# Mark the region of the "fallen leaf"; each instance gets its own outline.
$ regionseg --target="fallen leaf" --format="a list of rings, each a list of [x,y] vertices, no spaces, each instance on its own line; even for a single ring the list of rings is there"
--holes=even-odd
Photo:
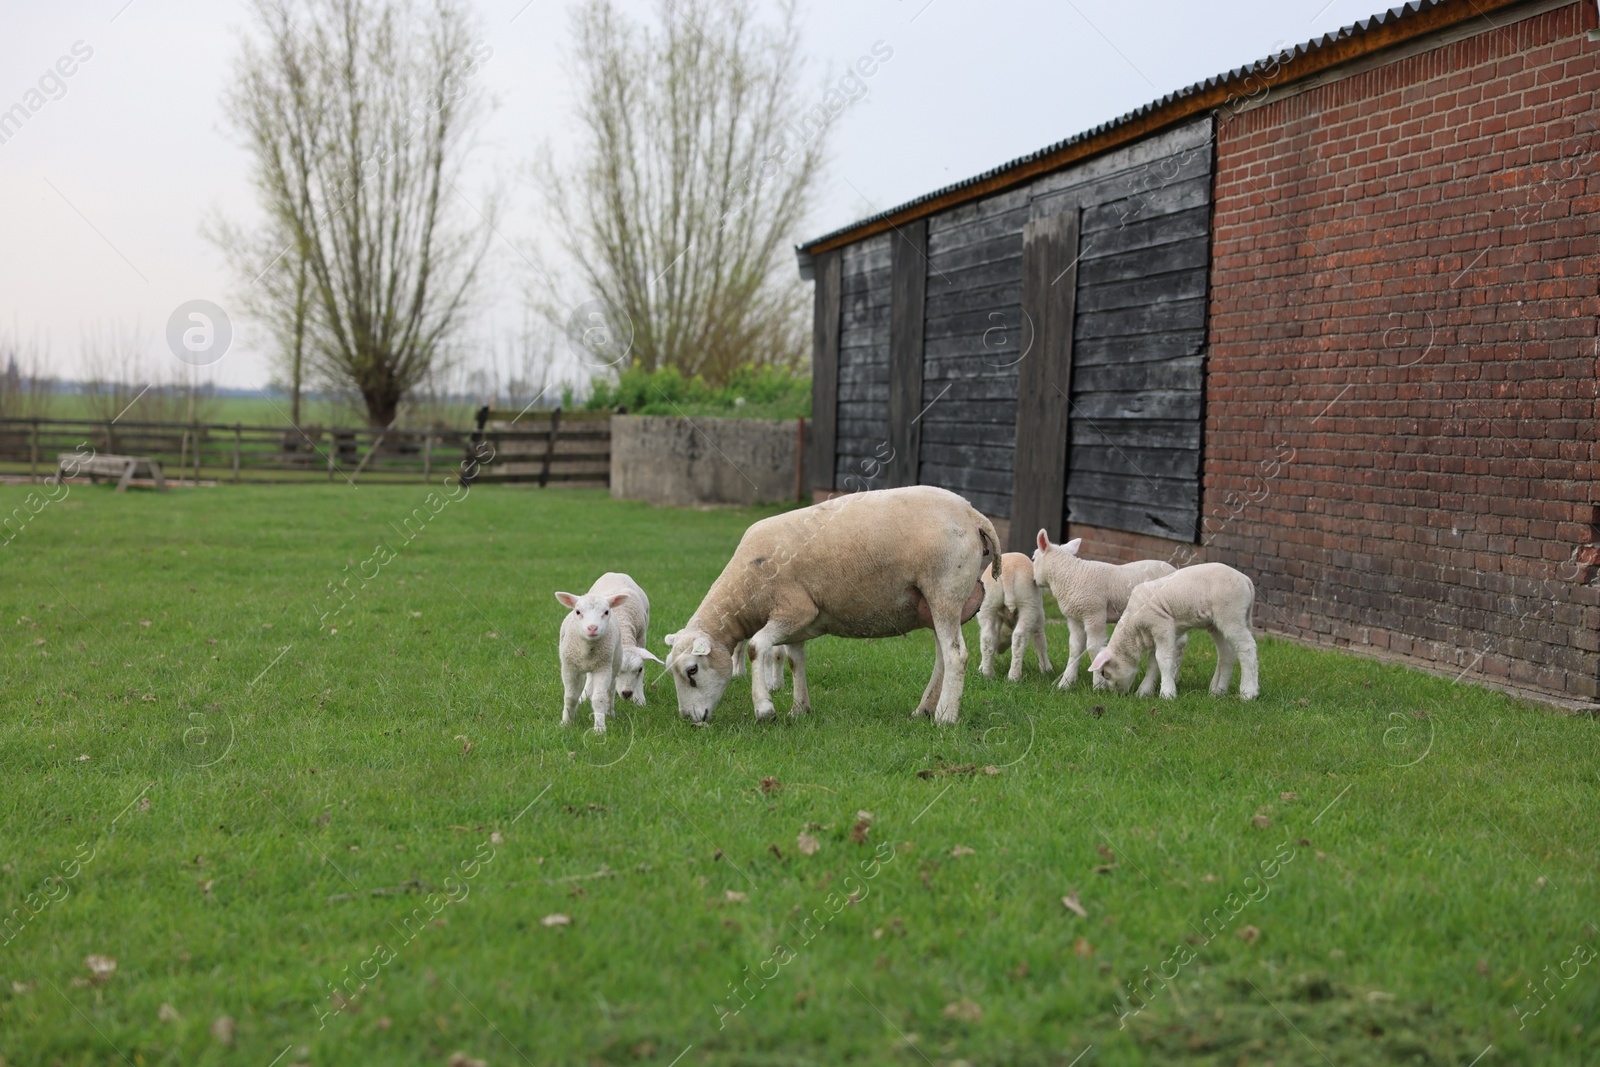
[[[1090,715],[1095,718],[1101,718],[1104,713],[1104,707],[1100,705],[1095,705],[1090,711]]]
[[[1213,874],[1207,874],[1202,875],[1201,880],[1207,883],[1213,883],[1217,881],[1217,877]]]
[[[1252,944],[1258,940],[1260,936],[1260,931],[1255,925],[1246,925],[1236,931],[1236,936],[1241,940],[1248,944]]]
[[[503,835],[497,831],[493,831],[490,836],[490,843],[497,846],[504,843]]]
[[[1094,873],[1103,875],[1108,874],[1117,868],[1118,864],[1108,864],[1098,865],[1093,868]]]
[[[147,619],[141,619],[138,624],[142,627],[150,627],[152,624],[151,620]]]
[[[88,761],[92,758],[87,754],[83,754],[76,758],[75,762],[83,762]]]
[[[774,843],[769,845],[769,849],[779,861],[783,861],[783,855],[779,847]]]
[[[783,789],[783,783],[773,776],[766,776],[760,780],[759,785],[764,795],[770,795]]]
[[[1268,816],[1262,815],[1255,815],[1250,821],[1253,826],[1257,828],[1263,829],[1271,826],[1271,820]]]
[[[732,890],[725,890],[725,897],[728,902],[735,903],[746,903],[748,900],[748,894],[744,892]]]
[[[1476,963],[1477,974],[1485,976],[1490,973],[1490,968],[1486,959],[1479,959]]]
[[[88,970],[99,979],[107,978],[116,971],[118,964],[117,959],[95,954],[91,954],[85,958],[84,963]]]
[[[14,981],[11,981],[11,987],[14,993],[19,995],[27,993],[33,989],[33,984]]]
[[[236,1029],[234,1020],[228,1016],[224,1015],[215,1020],[210,1029],[212,1035],[220,1044],[229,1045],[233,1044]]]
[[[861,819],[854,824],[849,835],[849,839],[854,843],[865,843],[871,827],[870,822],[865,819]]]
[[[1081,904],[1079,900],[1079,894],[1076,892],[1072,892],[1062,898],[1062,904],[1070,911],[1083,918],[1087,918],[1088,914],[1086,910]]]
[[[1308,698],[1299,698],[1296,703],[1300,706],[1304,707],[1309,706],[1310,702]]]
[[[1102,843],[1096,843],[1096,850],[1099,855],[1108,862],[1115,861],[1116,857],[1114,851]]]
[[[205,895],[210,895],[215,880],[209,879],[197,880],[197,885]]]
[[[963,845],[957,845],[952,848],[951,853],[952,858],[960,858],[976,854],[976,850]]]
[[[481,1059],[471,1058],[463,1052],[457,1051],[451,1055],[447,1062],[449,1067],[488,1067],[487,1062]]]
[[[1285,801],[1291,801],[1298,800],[1299,798],[1297,793],[1292,791],[1286,791],[1284,792],[1280,792],[1280,800]]]
[[[797,838],[797,849],[803,856],[810,856],[816,853],[820,848],[820,841],[809,833],[800,833]]]
[[[162,1003],[158,1010],[158,1020],[162,1022],[176,1022],[181,1020],[181,1016],[173,1006],[169,1003]]]
[[[1012,978],[1020,980],[1027,977],[1030,972],[1029,964],[1025,961],[1018,964],[1010,973]]]
[[[969,999],[963,999],[946,1005],[943,1010],[943,1015],[947,1019],[976,1022],[982,1019],[982,1009],[977,1003]]]
[[[561,913],[552,913],[544,917],[540,920],[541,924],[546,927],[553,927],[570,925],[572,921],[570,917]]]
[[[992,776],[1000,774],[1001,772],[1000,768],[992,765],[988,765],[983,768],[983,774]]]
[[[1074,942],[1074,950],[1077,955],[1084,958],[1092,957],[1095,953],[1095,949],[1093,945],[1084,938],[1080,937]]]

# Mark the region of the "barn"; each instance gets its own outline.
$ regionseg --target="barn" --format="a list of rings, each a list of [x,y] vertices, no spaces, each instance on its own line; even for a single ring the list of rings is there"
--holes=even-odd
[[[800,275],[814,281],[813,416],[807,461],[815,496],[916,483],[952,488],[992,517],[1012,550],[1029,550],[1036,530],[1083,539],[1092,558],[1225,561],[1257,580],[1257,626],[1296,640],[1346,648],[1591,709],[1600,686],[1600,519],[1595,480],[1600,171],[1596,164],[1600,54],[1594,0],[1420,0],[1164,97],[1116,120],[801,245]]]

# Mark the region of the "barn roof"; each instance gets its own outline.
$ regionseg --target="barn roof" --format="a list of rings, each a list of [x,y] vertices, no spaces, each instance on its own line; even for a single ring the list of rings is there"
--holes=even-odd
[[[1177,90],[1121,116],[965,180],[944,187],[801,244],[796,249],[802,277],[811,277],[811,255],[842,246],[967,201],[978,199],[1132,141],[1229,102],[1243,91],[1255,93],[1262,86],[1277,87],[1507,7],[1522,4],[1528,0],[1413,0],[1294,47]]]

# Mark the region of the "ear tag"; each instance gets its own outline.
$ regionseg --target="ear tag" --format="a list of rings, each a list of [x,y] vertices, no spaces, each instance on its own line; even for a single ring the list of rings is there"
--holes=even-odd
[[[692,647],[692,654],[699,656],[704,656],[709,655],[710,649],[710,645],[707,639],[702,637],[694,640]]]

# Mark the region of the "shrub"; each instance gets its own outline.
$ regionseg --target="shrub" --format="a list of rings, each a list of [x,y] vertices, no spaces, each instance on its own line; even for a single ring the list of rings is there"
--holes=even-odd
[[[699,377],[685,378],[679,370],[669,366],[650,373],[635,364],[622,371],[615,381],[596,378],[583,410],[624,409],[631,414],[773,418],[809,417],[811,410],[811,378],[769,366],[744,365],[734,372],[725,386],[713,387]]]

